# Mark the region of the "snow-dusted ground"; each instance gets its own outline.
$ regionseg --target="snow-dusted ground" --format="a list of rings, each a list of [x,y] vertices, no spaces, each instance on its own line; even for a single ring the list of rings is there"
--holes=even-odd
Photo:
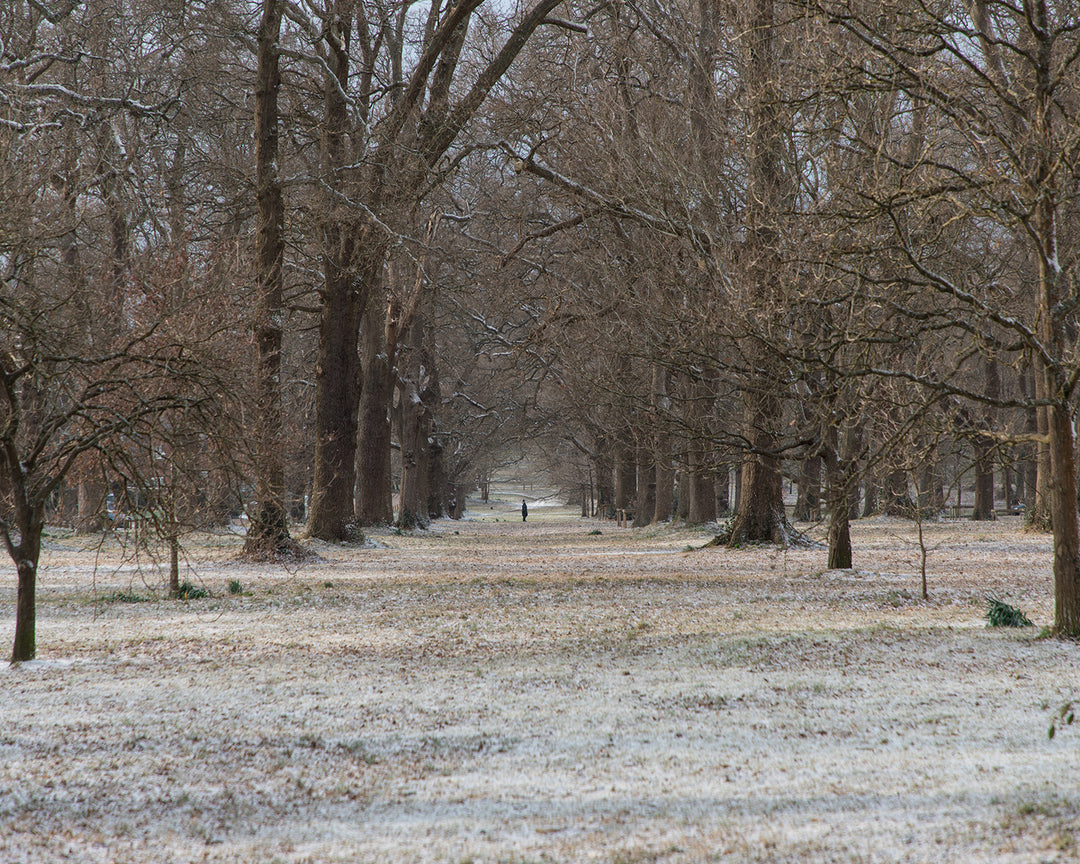
[[[1042,625],[1052,616],[1049,538],[1022,533],[1015,521],[928,525],[930,602],[917,600],[919,548],[911,524],[886,519],[858,522],[853,529],[858,571],[824,572],[824,550],[683,550],[706,539],[699,531],[618,528],[579,519],[567,510],[532,505],[526,526],[512,500],[409,536],[378,531],[375,548],[317,547],[324,561],[289,570],[235,564],[237,538],[205,538],[193,547],[190,578],[213,590],[210,600],[119,602],[114,592],[160,597],[160,576],[120,566],[114,545],[84,550],[82,539],[52,539],[40,575],[39,661],[0,670],[0,861],[7,862],[771,862],[1031,862],[1080,860],[1080,728],[1047,739],[1049,718],[1066,699],[1080,695],[1080,645],[1036,638],[1037,630],[989,630],[983,620],[986,594],[1001,595]],[[13,636],[14,575],[9,567],[0,589],[0,646],[6,652]],[[228,581],[240,580],[246,594],[229,595]]]

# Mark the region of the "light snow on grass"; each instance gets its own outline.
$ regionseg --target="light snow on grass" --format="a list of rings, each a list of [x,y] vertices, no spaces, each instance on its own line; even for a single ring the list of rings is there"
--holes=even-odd
[[[1080,734],[1068,728],[1051,741],[1046,729],[1057,706],[1080,693],[1079,646],[1036,636],[1052,615],[1049,537],[1024,533],[1015,521],[928,523],[930,601],[919,600],[916,529],[902,520],[868,520],[853,525],[856,571],[826,571],[824,549],[685,550],[709,539],[703,532],[676,528],[625,528],[578,518],[572,509],[530,504],[530,522],[513,519],[521,498],[472,507],[471,518],[401,535],[376,530],[374,548],[319,546],[320,562],[287,569],[236,563],[241,538],[194,538],[189,544],[190,581],[210,588],[211,598],[186,602],[165,600],[164,573],[150,565],[133,573],[110,541],[83,550],[76,537],[48,547],[40,570],[39,660],[0,670],[0,861],[23,862],[700,862],[1032,862],[1080,860]],[[985,627],[985,596],[999,596],[1026,612],[1037,627],[1005,631]],[[14,573],[11,567],[0,591],[0,645],[13,638]],[[117,602],[123,592],[145,595],[147,602]],[[247,593],[228,593],[235,578]]]

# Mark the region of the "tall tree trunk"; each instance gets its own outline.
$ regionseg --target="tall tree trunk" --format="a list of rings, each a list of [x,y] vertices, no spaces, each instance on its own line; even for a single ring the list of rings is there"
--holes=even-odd
[[[684,522],[688,521],[690,510],[690,474],[687,468],[681,467],[677,474],[677,489],[676,514],[678,519]],[[683,458],[687,458],[685,454]]]
[[[839,452],[839,432],[834,426],[826,430],[823,452],[826,473],[827,493],[827,506],[829,514],[828,555],[827,565],[829,569],[850,569],[852,565],[852,550],[850,534],[850,509],[849,502],[853,473],[851,462]]]
[[[1039,405],[1034,409],[1038,439],[1036,447],[1036,463],[1034,491],[1034,505],[1028,512],[1028,526],[1038,531],[1052,531],[1052,524],[1050,507],[1051,469],[1051,459],[1049,439],[1048,415],[1049,409],[1043,405]],[[1038,372],[1035,376],[1035,400],[1040,403],[1047,397],[1046,373]]]
[[[657,488],[656,484],[657,470],[654,458],[654,454],[651,448],[642,448],[638,451],[639,461],[637,472],[640,479],[638,501],[635,507],[635,524],[640,525],[651,524],[654,520],[656,505],[656,498]]]
[[[408,529],[428,524],[422,495],[422,473],[424,468],[421,436],[424,408],[420,392],[422,333],[423,322],[417,316],[412,323],[405,367],[407,371],[400,385],[400,437],[402,469],[399,510],[397,521],[398,527]]]
[[[349,209],[328,192],[323,203],[326,219],[322,232],[324,273],[316,366],[315,411],[315,462],[307,534],[328,541],[352,541],[364,539],[354,513],[354,503],[358,410],[360,397],[359,331],[366,286],[372,273],[357,273],[357,235]],[[326,184],[336,191],[344,179],[341,172],[349,160],[345,145],[349,128],[348,108],[344,95],[349,84],[350,0],[337,0],[326,40],[331,61],[324,90],[325,112],[322,134],[322,165]]]
[[[257,291],[254,329],[257,355],[255,382],[255,503],[251,513],[244,553],[256,557],[274,557],[290,553],[295,548],[289,535],[285,505],[285,476],[282,445],[281,353],[284,313],[282,271],[284,245],[282,236],[284,208],[278,169],[278,96],[280,85],[278,45],[284,0],[263,0],[257,43],[257,70],[255,127],[256,147],[256,192],[259,220],[256,241]]]
[[[393,521],[393,496],[391,451],[392,447],[392,431],[389,407],[394,388],[391,371],[387,366],[385,355],[380,355],[373,363],[364,367],[364,384],[360,400],[359,439],[357,454],[355,511],[359,523],[364,526],[390,525]]]
[[[781,156],[785,148],[776,91],[773,0],[749,0],[747,11],[746,83],[750,104],[748,199],[746,214],[748,232],[743,252],[747,262],[747,275],[756,305],[769,311],[778,295],[781,266],[778,248],[782,176]],[[741,494],[730,540],[733,545],[761,542],[784,543],[788,538],[788,524],[784,510],[778,441],[782,417],[782,406],[778,385],[783,377],[774,373],[774,361],[765,345],[771,334],[766,332],[766,340],[752,342],[750,362],[752,370],[742,392],[745,435],[750,446],[743,461]],[[771,312],[765,311],[757,325],[768,331],[777,324]]]
[[[337,270],[325,280],[316,366],[315,427],[315,466],[307,531],[311,536],[330,541],[353,541],[363,539],[353,513],[358,412],[360,397],[360,366],[357,348],[359,337],[359,311],[351,276]]]
[[[1038,448],[1034,441],[1039,431],[1039,415],[1040,409],[1034,406],[1030,406],[1024,409],[1024,430],[1033,440],[1024,444],[1022,450],[1024,457],[1021,470],[1024,480],[1024,493],[1022,499],[1026,520],[1030,522],[1036,509],[1036,491],[1038,487]],[[1035,394],[1034,363],[1029,363],[1028,368],[1020,374],[1021,393],[1025,400],[1033,399]]]
[[[992,409],[988,406],[984,412],[980,427],[982,434],[977,436],[974,445],[976,449],[975,470],[975,492],[972,519],[978,521],[993,520],[996,515],[994,507],[994,463],[995,441],[991,435],[993,418]],[[985,394],[989,400],[997,400],[1000,395],[1000,375],[997,362],[991,356],[985,359]]]
[[[363,347],[364,355],[362,366],[363,384],[360,397],[359,436],[357,455],[355,512],[360,525],[390,525],[393,521],[391,453],[392,431],[390,415],[394,389],[394,374],[393,361],[386,350],[385,327],[386,306],[372,302],[365,312]]]
[[[703,450],[704,442],[694,442],[690,453],[689,488],[689,507],[687,521],[691,524],[705,524],[716,520],[715,471],[709,462]]]
[[[1047,362],[1042,362],[1041,376],[1047,400],[1046,416],[1050,467],[1049,488],[1050,518],[1054,541],[1055,631],[1059,636],[1080,637],[1080,514],[1078,510],[1071,385],[1068,367],[1071,349],[1064,318],[1071,313],[1063,295],[1069,290],[1059,262],[1057,176],[1059,168],[1053,147],[1052,119],[1055,103],[1054,41],[1057,35],[1050,22],[1047,0],[1035,0],[1030,5],[1031,32],[1037,38],[1035,108],[1030,137],[1033,157],[1032,188],[1035,194],[1034,222],[1038,244],[1038,330]]]
[[[597,494],[597,513],[600,518],[609,518],[613,515],[615,496],[613,469],[609,441],[606,436],[600,436],[596,443],[595,467]]]
[[[622,442],[618,447],[615,466],[614,508],[618,509],[631,509],[635,507],[638,495],[637,482],[637,466],[633,446],[628,442]]]
[[[718,467],[715,473],[715,502],[717,518],[730,516],[731,510],[730,483],[731,468],[728,462],[724,461]]]
[[[793,518],[805,521],[815,521],[820,518],[821,470],[822,461],[819,453],[815,453],[801,461],[801,469],[797,483],[797,500]]]

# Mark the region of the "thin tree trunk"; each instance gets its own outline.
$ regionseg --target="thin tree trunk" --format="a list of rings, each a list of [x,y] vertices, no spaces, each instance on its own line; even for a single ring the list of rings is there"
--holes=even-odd
[[[975,470],[975,492],[972,519],[978,521],[993,520],[996,516],[994,505],[994,458],[995,441],[990,435],[993,417],[991,408],[987,406],[980,425],[982,434],[977,436],[974,445],[976,449]],[[997,363],[991,356],[985,360],[985,394],[989,400],[996,400],[1000,395],[1000,376]]]
[[[631,444],[624,442],[619,445],[616,456],[615,470],[614,505],[616,510],[632,509],[635,505],[638,493],[637,486],[637,467],[633,448]]]
[[[424,408],[420,393],[420,376],[422,336],[422,322],[418,316],[413,320],[408,350],[407,374],[400,385],[400,437],[402,471],[399,510],[397,521],[398,527],[408,529],[426,525],[427,519],[423,505],[421,476],[423,469],[423,455],[421,451],[421,432]]]
[[[826,431],[824,451],[827,488],[827,505],[829,513],[828,552],[827,565],[829,569],[851,569],[853,559],[850,532],[850,510],[849,501],[853,476],[853,467],[849,459],[843,458],[839,452],[839,432],[834,426]]]

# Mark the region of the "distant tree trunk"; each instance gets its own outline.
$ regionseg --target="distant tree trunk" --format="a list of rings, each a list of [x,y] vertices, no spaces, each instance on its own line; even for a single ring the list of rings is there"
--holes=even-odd
[[[638,466],[638,474],[642,482],[639,483],[639,500],[635,508],[635,524],[642,525],[651,524],[654,520],[656,504],[657,487],[656,483],[657,469],[651,450],[642,449],[640,453],[641,461]]]
[[[597,513],[602,518],[606,518],[612,515],[612,511],[614,507],[615,495],[613,471],[607,438],[602,436],[597,441],[595,464],[597,495]]]
[[[397,524],[400,528],[409,529],[428,524],[424,505],[422,476],[424,465],[421,436],[424,408],[420,392],[422,333],[423,322],[417,316],[412,323],[406,367],[407,371],[399,385],[401,410],[400,415],[400,438],[402,470],[399,509]]]
[[[834,426],[825,431],[824,458],[827,488],[827,504],[829,515],[828,554],[827,565],[829,569],[851,569],[853,559],[850,532],[850,508],[851,486],[855,479],[853,463],[839,452],[839,432]]]
[[[1040,404],[1035,410],[1038,441],[1036,448],[1036,481],[1034,485],[1034,505],[1028,512],[1028,526],[1035,530],[1047,532],[1051,531],[1050,496],[1051,474],[1051,463],[1049,442],[1048,409]],[[1036,402],[1041,402],[1046,399],[1047,389],[1044,375],[1038,372],[1034,377],[1034,389]]]
[[[975,489],[972,519],[978,521],[993,520],[996,515],[994,507],[994,461],[995,441],[991,436],[993,416],[991,407],[987,407],[979,424],[981,434],[976,437],[974,444],[976,453],[975,464]],[[985,395],[990,400],[997,400],[1000,395],[1000,375],[997,362],[992,358],[985,358]]]
[[[393,523],[391,450],[392,434],[390,410],[394,389],[394,372],[392,359],[388,356],[383,336],[384,326],[374,323],[375,317],[384,312],[386,308],[372,302],[365,313],[366,318],[362,367],[363,379],[360,402],[357,456],[355,513],[361,525],[388,525]],[[481,491],[486,495],[486,487]]]
[[[257,355],[255,390],[255,504],[251,513],[244,553],[256,557],[274,557],[291,552],[294,547],[289,535],[285,505],[285,475],[282,450],[281,351],[284,308],[282,275],[284,206],[278,171],[278,96],[280,85],[278,45],[284,0],[263,0],[257,44],[257,71],[255,128],[256,148],[256,192],[258,211],[255,336]]]
[[[936,445],[928,445],[926,455],[920,467],[918,477],[917,504],[920,514],[924,517],[932,517],[938,515],[944,505],[944,490],[942,486],[941,473],[938,466],[938,451]]]
[[[867,474],[862,481],[863,495],[861,516],[867,518],[878,514],[880,506],[879,501],[879,492],[881,488],[880,480],[874,474]],[[860,506],[859,496],[852,494],[850,501],[849,513],[852,520],[860,517]]]
[[[1015,489],[1016,480],[1015,467],[1015,451],[1011,448],[1004,448],[999,464],[1001,468],[1001,497],[1005,504],[1007,514],[1011,512],[1012,504],[1016,496]]]
[[[886,478],[887,488],[887,500],[885,510],[886,515],[900,517],[909,518],[913,517],[913,504],[910,494],[909,478],[906,470],[902,468],[892,468]]]
[[[77,501],[77,517],[76,528],[78,533],[100,533],[105,527],[108,486],[103,479],[93,479],[84,477],[78,484]]]
[[[676,512],[678,519],[684,522],[688,521],[690,510],[690,475],[688,470],[684,467],[679,469],[677,473],[677,489]]]
[[[820,454],[816,453],[805,458],[801,464],[801,469],[797,483],[797,501],[793,517],[798,520],[807,521],[815,521],[820,518],[821,470],[822,461]]]
[[[730,464],[726,461],[720,463],[715,473],[715,505],[717,518],[729,516],[731,512],[730,487]]]
[[[703,442],[695,442],[691,444],[690,459],[690,468],[688,476],[689,506],[687,521],[691,524],[705,524],[716,520],[715,480],[715,471],[707,461]]]
[[[615,509],[632,509],[635,505],[637,494],[637,467],[632,444],[623,441],[618,447],[616,455],[615,470],[614,505]]]
[[[1036,509],[1037,471],[1038,460],[1036,444],[1027,441],[1022,448],[1023,457],[1021,470],[1024,490],[1022,500],[1026,518],[1029,522]],[[1024,409],[1024,431],[1033,438],[1039,433],[1038,407],[1030,406]],[[1033,399],[1035,390],[1032,364],[1020,375],[1021,394],[1025,400]]]
[[[669,372],[657,363],[652,369],[652,397],[654,409],[661,419],[654,436],[653,461],[654,465],[655,498],[651,519],[652,523],[668,522],[672,517],[674,504],[674,485],[675,475],[672,467],[671,436],[666,430],[663,418],[671,410],[670,399],[668,395]]]
[[[453,502],[452,519],[462,519],[466,511],[466,505],[469,488],[466,484],[462,483],[454,484],[453,491],[454,498]]]

